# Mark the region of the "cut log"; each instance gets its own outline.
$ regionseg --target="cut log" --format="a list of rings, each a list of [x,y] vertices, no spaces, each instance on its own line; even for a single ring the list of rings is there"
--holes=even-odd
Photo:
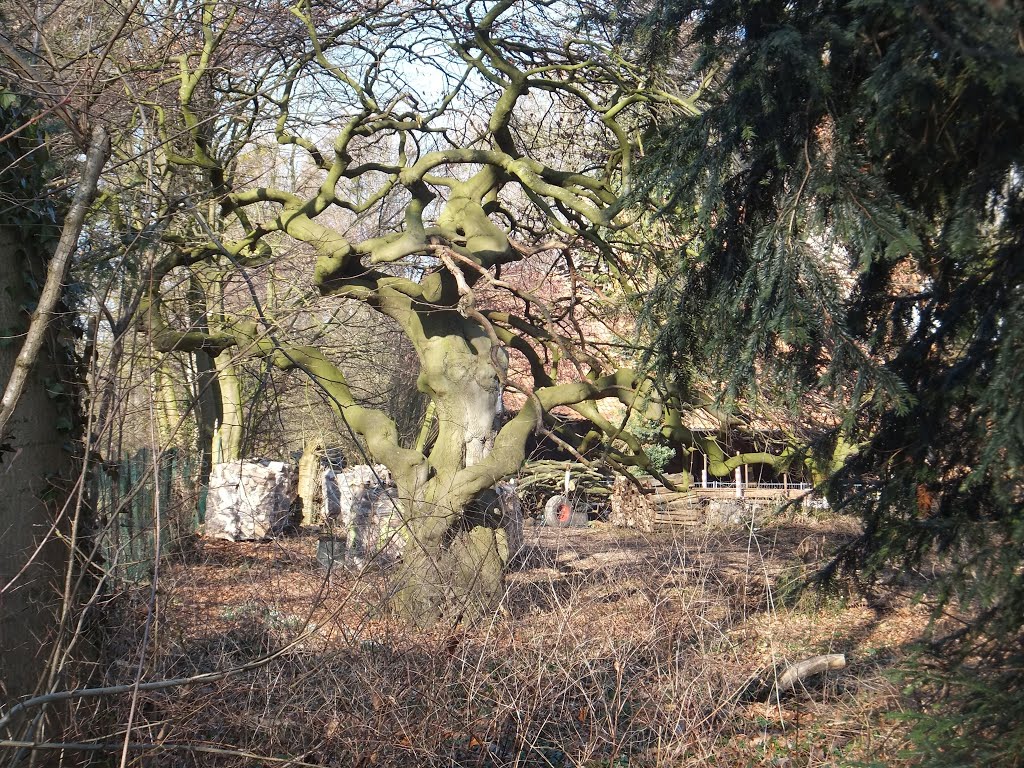
[[[657,518],[654,522],[655,526],[660,527],[677,527],[698,526],[702,522],[698,519],[669,519]]]
[[[770,667],[759,671],[750,677],[739,693],[738,700],[748,702],[757,701],[766,702],[774,700],[794,688],[804,680],[826,671],[845,668],[846,663],[845,654],[828,654],[813,657],[787,666],[779,675]]]
[[[846,666],[845,654],[829,654],[810,658],[787,667],[779,677],[775,687],[776,694],[780,694],[791,689],[807,678],[829,670],[841,669]]]

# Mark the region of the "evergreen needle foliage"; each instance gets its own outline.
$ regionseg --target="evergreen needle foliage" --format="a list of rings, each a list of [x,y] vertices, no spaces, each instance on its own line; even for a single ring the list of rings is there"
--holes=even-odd
[[[974,619],[959,648],[964,657],[985,646],[990,664],[1000,667],[1000,688],[1021,690],[1020,639],[1024,616],[1024,423],[1020,392],[1024,378],[1024,33],[1021,3],[1007,0],[666,0],[656,10],[621,9],[618,19],[626,29],[648,27],[642,43],[664,77],[709,79],[700,119],[681,119],[650,138],[645,192],[655,194],[687,239],[681,279],[657,293],[666,319],[657,347],[662,368],[679,373],[707,365],[737,393],[828,392],[844,411],[843,434],[860,448],[832,480],[834,493],[854,482],[867,484],[845,501],[865,519],[864,535],[846,554],[845,563],[868,575],[893,562],[907,568],[937,554],[944,573],[944,603],[968,606]],[[1006,718],[1024,720],[1019,706]]]

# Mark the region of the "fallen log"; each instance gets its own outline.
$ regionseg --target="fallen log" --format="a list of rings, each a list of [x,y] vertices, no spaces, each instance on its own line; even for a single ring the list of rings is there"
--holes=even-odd
[[[845,654],[829,654],[810,658],[787,667],[779,677],[774,690],[780,694],[791,689],[807,678],[829,670],[841,669],[846,666]]]
[[[786,666],[780,674],[771,674],[777,671],[772,669],[760,671],[747,680],[738,697],[741,702],[759,701],[764,702],[779,698],[783,694],[791,690],[806,679],[830,670],[843,669],[846,665],[845,654],[828,654],[814,657]]]

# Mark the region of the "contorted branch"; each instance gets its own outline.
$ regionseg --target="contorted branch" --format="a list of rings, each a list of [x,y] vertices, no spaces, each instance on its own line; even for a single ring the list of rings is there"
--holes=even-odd
[[[246,110],[270,107],[276,142],[302,150],[301,184],[282,185],[280,173],[246,185],[220,164],[232,152],[216,147],[216,131],[200,124],[201,85],[231,63],[217,50],[224,29],[217,13],[203,13],[203,37],[193,54],[180,57],[178,112],[186,133],[167,159],[185,173],[202,173],[210,184],[207,198],[221,210],[220,232],[230,233],[230,242],[196,243],[181,235],[175,255],[156,265],[139,321],[160,349],[223,351],[228,348],[264,358],[283,370],[301,369],[324,387],[337,411],[395,473],[407,497],[435,501],[443,524],[473,495],[518,470],[527,439],[553,407],[568,406],[589,419],[604,434],[611,457],[624,464],[650,465],[641,440],[600,414],[593,401],[613,397],[632,411],[644,408],[656,391],[649,379],[588,348],[581,328],[566,332],[578,303],[575,270],[570,301],[548,300],[498,277],[501,268],[558,246],[561,261],[574,263],[569,250],[582,242],[602,259],[615,252],[637,136],[661,108],[686,111],[687,102],[647,87],[646,78],[610,51],[558,28],[546,3],[535,31],[519,29],[520,0],[450,9],[425,2],[415,7],[416,28],[409,27],[410,8],[383,4],[358,18],[321,19],[315,3],[304,0],[289,11],[304,45],[280,48],[282,61],[252,98],[237,97]],[[321,295],[358,300],[396,322],[416,350],[420,366],[417,388],[433,401],[438,436],[427,451],[401,448],[394,422],[385,414],[357,402],[341,371],[317,349],[243,323],[226,319],[219,335],[169,327],[162,313],[161,283],[173,270],[224,257],[238,268],[296,245],[315,258],[311,282]],[[521,387],[528,399],[521,412],[493,436],[494,407],[506,383],[503,368],[510,348],[524,355],[532,380]],[[408,71],[433,66],[441,93],[418,96]],[[325,114],[324,104],[309,101],[313,77],[332,101],[330,119],[303,124],[300,114]],[[523,317],[506,307],[483,306],[490,291],[503,291],[523,306]],[[569,361],[580,381],[562,383],[558,361]],[[541,115],[566,116],[572,127],[562,132]],[[715,470],[733,460],[715,455]],[[533,139],[521,126],[535,125]]]

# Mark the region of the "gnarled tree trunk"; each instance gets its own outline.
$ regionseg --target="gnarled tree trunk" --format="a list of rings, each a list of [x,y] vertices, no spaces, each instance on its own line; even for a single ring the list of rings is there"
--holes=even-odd
[[[415,506],[408,515],[407,542],[398,576],[395,607],[399,614],[417,623],[428,624],[441,620],[454,622],[461,620],[471,621],[492,612],[503,595],[505,570],[517,546],[517,527],[522,523],[504,506],[496,491],[486,491],[459,509],[448,507],[446,515],[442,516],[436,504]],[[434,524],[439,519],[451,520],[450,525]]]
[[[433,473],[421,488],[403,488],[399,479],[399,496],[406,510],[408,539],[399,576],[396,608],[403,616],[421,623],[462,618],[470,620],[494,609],[504,588],[504,574],[512,549],[506,527],[510,522],[503,501],[492,487],[479,492],[460,485],[459,471],[479,464],[492,450],[506,357],[477,326],[450,312],[445,322],[445,334],[427,337],[416,342],[421,364],[419,387],[434,401],[438,422],[438,436],[427,457]],[[436,313],[428,322],[437,323]]]

